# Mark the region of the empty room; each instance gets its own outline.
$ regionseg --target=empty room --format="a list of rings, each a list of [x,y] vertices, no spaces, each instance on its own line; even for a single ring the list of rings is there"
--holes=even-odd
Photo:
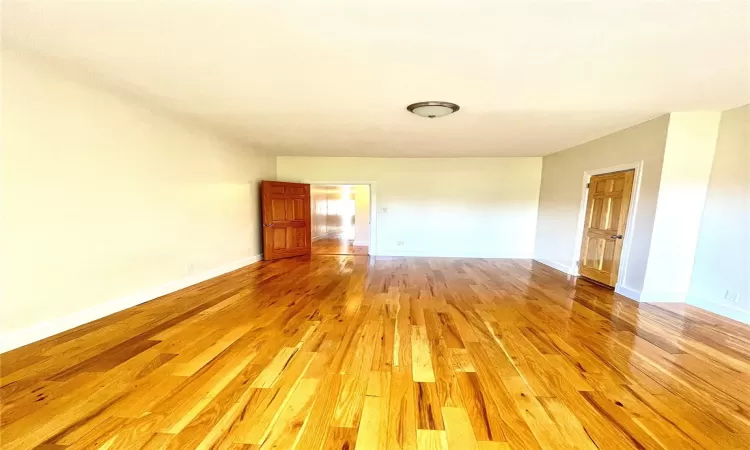
[[[7,0],[2,1],[2,75],[0,82],[0,445],[1,449],[260,449],[265,450],[750,449],[750,1],[696,1],[345,1]]]

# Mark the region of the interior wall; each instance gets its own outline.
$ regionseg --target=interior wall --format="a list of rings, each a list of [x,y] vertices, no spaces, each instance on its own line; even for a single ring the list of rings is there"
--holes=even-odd
[[[631,240],[631,250],[625,276],[618,281],[629,289],[640,291],[643,285],[654,221],[669,120],[670,116],[666,115],[566,150],[543,157],[539,211],[534,258],[561,270],[572,273],[576,266],[577,240],[582,231],[578,226],[579,213],[583,198],[584,172],[637,162],[642,162],[642,169],[639,199],[635,212],[633,227],[627,231]]]
[[[659,187],[657,205],[644,282],[639,297],[640,301],[684,302],[688,293],[703,210],[718,136],[721,112],[715,111],[675,112],[670,115]]]
[[[278,157],[277,162],[277,176],[282,181],[359,183],[366,182],[373,184],[372,200],[376,207],[376,215],[372,220],[376,230],[375,247],[370,254],[392,255],[530,258],[533,252],[541,170],[541,158],[339,158],[314,157]]]
[[[3,271],[0,323],[4,336],[33,328],[36,340],[46,331],[59,332],[54,326],[77,325],[76,320],[91,321],[95,310],[104,315],[115,311],[101,304],[130,306],[129,302],[146,300],[147,295],[221,270],[252,262],[262,252],[259,213],[259,180],[275,178],[275,158],[260,154],[248,146],[216,134],[194,123],[159,113],[124,96],[79,83],[49,64],[6,49],[3,51],[1,180]]]
[[[750,324],[750,104],[722,113],[718,138],[701,222],[688,298],[688,302]]]
[[[351,187],[354,195],[355,205],[354,243],[354,245],[361,246],[368,246],[370,238],[370,190],[369,185],[356,185]]]

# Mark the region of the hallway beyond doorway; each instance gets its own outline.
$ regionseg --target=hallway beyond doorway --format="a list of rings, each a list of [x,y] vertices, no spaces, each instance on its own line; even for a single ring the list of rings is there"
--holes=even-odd
[[[313,254],[321,255],[325,254],[344,255],[367,255],[370,244],[370,185],[328,185],[311,185],[312,239],[311,250]]]

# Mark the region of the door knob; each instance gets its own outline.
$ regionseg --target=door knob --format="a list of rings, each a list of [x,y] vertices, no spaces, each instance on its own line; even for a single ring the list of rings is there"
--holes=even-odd
[[[610,238],[615,239],[623,239],[623,235],[614,235],[610,236]]]

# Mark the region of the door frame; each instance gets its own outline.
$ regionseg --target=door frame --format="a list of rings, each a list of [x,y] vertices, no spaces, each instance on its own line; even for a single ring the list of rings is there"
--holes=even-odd
[[[310,184],[311,186],[332,185],[346,186],[365,185],[369,185],[370,207],[370,226],[369,233],[368,256],[377,256],[376,249],[376,226],[377,220],[376,209],[376,182],[372,181],[313,181],[305,180],[300,183]]]
[[[579,210],[573,263],[569,271],[570,275],[580,276],[578,262],[580,258],[584,233],[586,210],[588,198],[588,184],[592,176],[630,170],[634,170],[633,187],[631,193],[631,199],[626,224],[626,231],[624,237],[618,272],[618,279],[615,287],[616,291],[624,286],[624,282],[627,277],[627,272],[632,243],[633,226],[636,215],[641,185],[643,160],[599,169],[584,171],[581,192],[581,199]]]

